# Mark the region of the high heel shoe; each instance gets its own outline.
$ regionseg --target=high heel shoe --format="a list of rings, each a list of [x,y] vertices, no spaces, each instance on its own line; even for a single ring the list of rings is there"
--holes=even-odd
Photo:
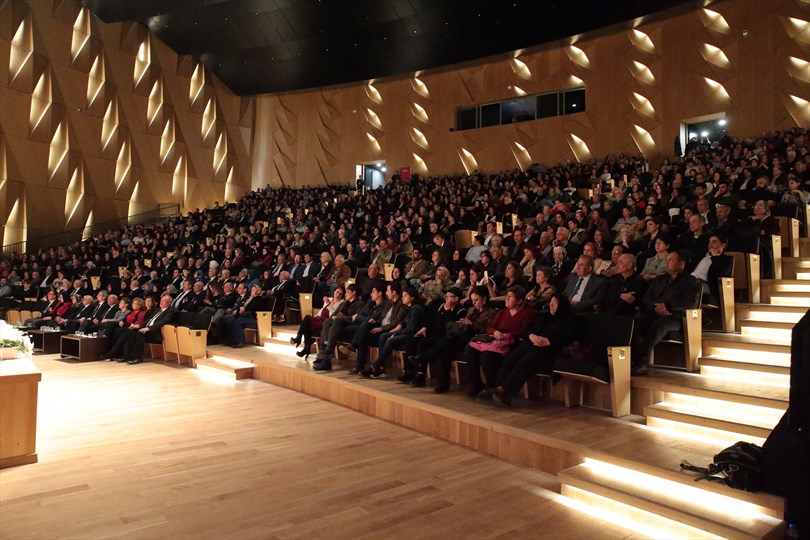
[[[309,346],[304,347],[301,351],[297,351],[295,354],[300,357],[304,358],[305,361],[308,361],[308,357],[311,353],[311,347]]]
[[[301,344],[301,340],[300,337],[296,336],[290,338],[290,343],[296,346],[300,345]]]

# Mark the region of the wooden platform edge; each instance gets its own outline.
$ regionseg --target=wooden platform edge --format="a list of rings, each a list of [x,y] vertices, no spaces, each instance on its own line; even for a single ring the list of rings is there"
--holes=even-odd
[[[254,379],[323,399],[376,418],[504,460],[555,475],[562,470],[583,463],[585,448],[556,439],[421,402],[315,373],[306,372],[296,368],[262,363],[259,359],[254,368]]]
[[[253,379],[313,396],[430,436],[517,464],[555,475],[566,469],[583,463],[585,459],[598,460],[688,485],[692,485],[692,477],[686,477],[680,472],[641,463],[566,441],[422,402],[298,368],[268,363],[256,358]],[[763,513],[782,519],[784,512],[784,500],[780,497],[762,493],[750,493],[715,484],[704,482],[701,489],[732,497],[758,506]]]

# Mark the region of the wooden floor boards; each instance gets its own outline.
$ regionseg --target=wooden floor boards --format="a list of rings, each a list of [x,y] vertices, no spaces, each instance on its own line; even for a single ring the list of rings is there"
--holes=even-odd
[[[632,532],[594,520],[559,503],[557,477],[509,463],[399,427],[315,398],[257,381],[221,381],[193,370],[150,363],[133,366],[104,362],[66,363],[47,355],[33,359],[44,374],[41,386],[38,446],[40,463],[0,471],[0,536],[4,539],[80,538],[441,538],[625,538]]]

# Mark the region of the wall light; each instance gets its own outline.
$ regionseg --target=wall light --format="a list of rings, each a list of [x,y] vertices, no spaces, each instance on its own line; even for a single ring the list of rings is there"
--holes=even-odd
[[[705,77],[703,77],[712,92],[717,92],[721,95],[726,99],[729,99],[730,97],[728,93],[722,84],[712,79]]]
[[[721,49],[708,43],[704,43],[701,49],[701,54],[706,61],[722,68],[727,69],[731,67],[731,64],[728,58]]]
[[[718,121],[718,125],[723,126],[725,126],[727,123],[728,122],[724,119],[722,119]]]
[[[426,124],[429,122],[429,118],[427,112],[422,106],[415,102],[411,103],[411,111],[414,117],[415,117],[422,122]]]
[[[654,108],[648,98],[640,94],[635,92],[631,92],[631,104],[635,110],[647,116],[653,117],[655,114]]]
[[[810,62],[793,56],[789,56],[788,61],[787,70],[792,77],[806,82],[810,83]]]
[[[377,129],[382,130],[382,125],[378,115],[374,111],[367,107],[364,113],[368,122]]]
[[[430,96],[429,91],[425,83],[416,76],[412,78],[411,83],[414,90],[419,94],[425,98],[429,98]]]
[[[723,33],[728,33],[730,30],[730,26],[724,17],[718,12],[704,8],[699,13],[705,27]]]
[[[590,159],[591,155],[590,151],[585,141],[580,138],[573,133],[569,133],[566,139],[577,161],[581,163]]]
[[[380,92],[375,88],[370,81],[364,88],[368,97],[373,101],[378,104],[382,104],[382,98]]]
[[[649,53],[655,53],[655,47],[652,41],[647,34],[643,32],[636,29],[632,29],[628,34],[631,42],[636,47]]]
[[[515,74],[520,77],[526,80],[531,80],[532,74],[528,67],[524,62],[517,58],[513,58],[510,64],[510,66]]]
[[[566,50],[567,56],[568,54],[570,60],[584,68],[590,69],[591,65],[590,61],[586,54],[583,50],[578,47],[574,45],[570,45]]]
[[[425,150],[429,150],[429,145],[427,140],[425,136],[421,131],[414,127],[410,128],[412,129],[411,137],[414,142]]]
[[[655,78],[652,72],[649,67],[642,63],[637,61],[632,61],[630,70],[632,75],[639,81],[649,85],[655,85]]]

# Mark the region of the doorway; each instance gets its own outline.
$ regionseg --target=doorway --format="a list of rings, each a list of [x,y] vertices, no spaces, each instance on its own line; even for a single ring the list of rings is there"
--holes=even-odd
[[[723,133],[727,128],[728,122],[725,112],[682,120],[681,125],[681,131],[680,135],[682,154],[689,147],[697,142],[703,144],[710,144],[720,139],[725,134]]]
[[[362,178],[362,187],[366,190],[372,190],[377,189],[385,185],[386,174],[387,170],[385,161],[376,161],[374,162],[356,164],[356,173],[358,180]]]

